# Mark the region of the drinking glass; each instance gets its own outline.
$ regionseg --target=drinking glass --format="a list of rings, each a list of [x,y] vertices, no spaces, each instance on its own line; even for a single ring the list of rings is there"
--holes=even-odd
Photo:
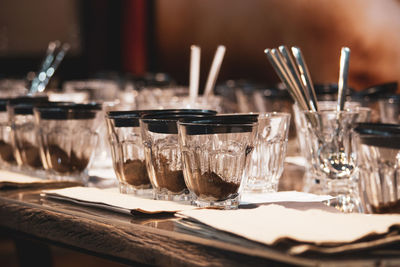
[[[400,95],[392,95],[383,97],[378,101],[379,105],[379,109],[381,117],[381,122],[383,123],[398,124],[400,121]]]
[[[352,141],[353,130],[361,114],[359,110],[347,110],[338,112],[335,110],[324,110],[319,112],[305,111],[300,112],[301,119],[304,120],[305,127],[304,137],[306,141],[305,146],[306,157],[310,162],[310,170],[313,177],[319,177],[321,184],[322,193],[328,194],[337,197],[330,201],[329,205],[333,206],[344,212],[362,212],[358,190],[357,178],[356,173],[357,169],[355,147]]]
[[[303,179],[303,191],[318,194],[322,194],[322,185],[318,176],[314,176],[311,170],[311,155],[309,152],[310,140],[307,136],[307,118],[303,117],[301,111],[297,105],[293,105],[294,120],[296,127],[297,140],[300,151],[301,156],[306,159],[305,171]],[[369,121],[370,115],[370,109],[368,108],[361,107],[361,104],[356,102],[345,102],[345,110],[356,110],[359,114],[356,122],[364,122]],[[319,111],[330,111],[334,112],[336,110],[337,102],[335,101],[318,101]]]
[[[197,112],[197,113],[181,111],[181,112],[145,115],[140,119],[141,131],[145,154],[147,171],[152,185],[155,199],[181,201],[190,201],[189,192],[185,183],[183,175],[183,171],[181,157],[181,153],[178,142],[178,136],[177,121],[182,118],[207,116],[214,115],[216,112]]]
[[[28,94],[27,84],[25,79],[1,79],[0,82],[0,97],[5,98],[13,98],[21,96]]]
[[[119,86],[117,82],[110,80],[95,79],[91,80],[84,80],[66,81],[63,85],[63,91],[66,93],[81,93],[83,92],[87,94],[87,98],[86,101],[99,101],[108,102],[113,101],[118,98]]]
[[[119,98],[120,88],[119,84],[115,80],[101,79],[90,79],[86,80],[65,81],[63,85],[63,91],[67,96],[71,93],[76,95],[77,93],[81,94],[84,93],[87,97],[85,102],[96,102],[102,104],[102,110],[101,110],[96,130],[99,136],[99,140],[96,148],[95,157],[91,166],[91,171],[97,174],[107,170],[112,169],[112,160],[110,148],[107,142],[107,127],[104,119],[107,111],[113,109],[118,109],[121,102]]]
[[[221,103],[222,99],[220,96],[212,95],[205,97],[198,95],[195,101],[191,101],[189,94],[189,89],[186,87],[167,87],[163,88],[155,87],[148,87],[150,88],[145,88],[140,91],[138,96],[136,105],[137,105],[139,109],[175,109],[179,108],[196,109],[204,109],[215,110],[221,113]]]
[[[34,108],[35,121],[37,126],[38,136],[38,142],[41,161],[46,171],[54,178],[60,180],[77,180],[81,182],[86,183],[88,179],[87,169],[94,154],[98,136],[95,130],[97,109],[90,109],[91,106],[83,108],[81,104],[76,106],[72,104],[70,105],[39,107]]]
[[[355,142],[357,146],[357,158],[359,169],[360,188],[362,193],[362,200],[366,213],[400,213],[400,189],[399,185],[400,181],[400,125],[396,124],[365,123],[359,124],[356,129]]]
[[[194,203],[200,207],[212,207],[228,209],[234,209],[238,208],[241,193],[245,180],[246,170],[250,163],[251,151],[252,153],[257,132],[257,116],[249,119],[244,119],[239,115],[223,115],[215,117],[198,119],[191,119],[178,122],[179,132],[179,139],[182,156],[184,177],[187,186],[189,190],[194,197]]]
[[[251,158],[251,162],[249,166],[245,191],[252,192],[276,192],[278,188],[278,183],[283,171],[284,162],[288,140],[288,136],[290,121],[290,113],[282,113],[273,112],[258,115],[258,135],[255,141],[254,148]]]
[[[17,165],[15,158],[12,144],[11,133],[11,129],[7,112],[7,104],[10,99],[6,98],[1,98],[0,101],[0,163],[2,168],[11,168]]]
[[[143,195],[141,196],[152,194],[147,189],[151,188],[151,184],[148,175],[146,167],[143,144],[141,134],[139,119],[142,112],[140,111],[109,111],[106,117],[108,132],[108,137],[111,148],[114,169],[119,183],[119,189],[121,193],[131,193],[135,195]]]
[[[14,151],[14,155],[18,165],[23,168],[34,170],[43,169],[43,166],[40,157],[39,148],[37,145],[37,133],[34,120],[33,109],[35,105],[48,102],[47,96],[39,96],[37,97],[19,97],[11,99],[7,105],[7,109],[11,127],[11,138]]]
[[[381,84],[377,84],[357,92],[353,92],[350,96],[351,101],[355,101],[360,103],[364,107],[369,107],[371,110],[371,122],[382,122],[382,118],[379,100],[388,96],[395,94],[398,88],[398,82],[388,82]]]

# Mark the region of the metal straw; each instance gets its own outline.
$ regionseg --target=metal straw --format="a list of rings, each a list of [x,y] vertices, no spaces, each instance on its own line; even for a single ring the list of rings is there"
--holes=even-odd
[[[47,86],[52,76],[53,76],[59,65],[61,63],[69,49],[70,49],[70,45],[68,43],[64,43],[62,46],[61,50],[58,52],[53,62],[49,68],[48,67],[45,73],[46,74],[46,78],[38,85],[37,90],[39,92],[43,92]]]
[[[319,111],[317,99],[315,91],[308,68],[301,51],[300,48],[293,46],[295,47],[291,47],[291,50],[295,59],[300,72],[301,78],[303,83],[307,89],[309,93],[310,98],[310,102],[311,108],[315,111]]]
[[[293,59],[289,49],[285,46],[280,45],[282,46],[279,46],[279,50],[285,60],[287,67],[289,70],[291,74],[291,76],[293,80],[297,86],[300,93],[305,101],[307,105],[307,110],[313,110],[311,104],[310,106],[311,99],[308,91],[302,82],[300,74],[296,64],[295,63]]]
[[[303,68],[301,69],[305,71],[305,61],[301,60],[304,65],[302,66],[297,66],[293,59],[293,57],[288,49],[284,46],[280,46],[279,51],[276,49],[266,49],[265,52],[267,56],[278,75],[282,81],[286,86],[291,96],[299,106],[303,110],[314,111],[318,111],[317,109],[316,96],[314,99],[315,94],[313,86],[307,87],[303,81],[298,68]],[[307,118],[314,127],[319,129],[321,127],[322,123],[320,119],[316,119],[312,116],[307,116]],[[307,80],[311,83],[311,79]]]
[[[286,69],[283,60],[280,56],[278,51],[275,49],[265,49],[265,51],[264,51],[272,66],[278,75],[280,79],[285,85],[292,98],[293,98],[295,102],[297,102],[302,109],[307,109],[306,103],[305,102],[293,81],[289,76],[289,74]]]
[[[54,74],[57,68],[63,59],[70,47],[68,43],[63,44],[57,54],[56,53],[59,48],[61,44],[60,41],[53,41],[49,43],[46,54],[42,62],[39,70],[34,78],[31,83],[29,90],[29,94],[33,94],[39,92],[43,92],[48,84],[51,78]]]

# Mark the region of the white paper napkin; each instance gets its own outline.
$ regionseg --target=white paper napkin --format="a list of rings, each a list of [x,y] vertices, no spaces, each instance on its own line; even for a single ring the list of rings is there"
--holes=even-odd
[[[15,172],[6,171],[4,170],[0,170],[0,188],[7,187],[29,187],[49,185],[58,184],[74,186],[81,184],[81,183],[76,182],[60,181],[50,180],[41,178],[33,177],[23,174]]]
[[[327,195],[317,195],[303,192],[293,191],[279,191],[281,192],[267,193],[250,193],[246,192],[242,194],[240,205],[252,204],[270,203],[289,202],[321,202],[333,199],[334,197]]]
[[[166,212],[169,213],[173,213],[180,211],[195,209],[196,207],[170,201],[166,201],[147,199],[131,196],[132,195],[121,194],[113,190],[105,190],[96,188],[80,187],[72,187],[68,188],[51,190],[44,190],[43,192],[45,197],[70,201],[82,205],[92,206],[128,214],[128,213],[132,214],[134,211],[149,214],[154,214]]]
[[[209,209],[197,210],[190,210],[179,212],[178,215],[198,221],[219,230],[235,234],[242,237],[265,244],[271,245],[283,238],[290,238],[302,242],[309,242],[317,244],[347,243],[355,241],[365,236],[372,234],[383,234],[387,232],[392,225],[400,225],[400,215],[377,215],[355,214],[334,213],[317,209],[312,209],[303,211],[289,208],[275,204],[260,206],[254,209],[224,210],[213,210]]]
[[[111,165],[111,168],[90,168],[88,171],[89,176],[93,176],[105,179],[109,179],[116,180],[116,175],[114,170]]]

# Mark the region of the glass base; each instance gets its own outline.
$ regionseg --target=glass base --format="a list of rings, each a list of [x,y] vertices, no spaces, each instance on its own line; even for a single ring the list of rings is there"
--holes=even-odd
[[[61,174],[50,171],[47,171],[47,172],[43,170],[42,172],[46,174],[47,179],[59,181],[66,181],[77,182],[81,183],[85,186],[87,186],[89,181],[89,175],[85,172],[77,174]],[[41,172],[37,170],[35,173],[38,174]]]
[[[231,209],[238,209],[240,200],[240,197],[238,193],[235,197],[231,198],[221,201],[210,201],[198,199],[198,198],[193,201],[196,206],[203,208],[207,208],[224,209],[228,210]]]
[[[277,183],[273,183],[262,180],[263,181],[258,181],[249,183],[248,182],[244,188],[244,192],[255,193],[270,193],[277,192],[278,188],[278,181]]]
[[[153,198],[154,192],[153,194],[153,190],[150,186],[150,188],[146,188],[138,189],[130,185],[120,183],[119,185],[119,189],[120,193],[124,194],[128,194],[140,197],[147,198]]]
[[[16,164],[5,164],[1,166],[1,169],[4,170],[14,172],[22,172],[21,167]]]
[[[323,190],[325,194],[328,194],[336,198],[327,201],[327,205],[334,207],[342,212],[349,213],[362,213],[363,209],[361,203],[357,188],[357,183],[350,179],[341,179],[333,180],[329,180],[324,182]]]
[[[360,201],[355,196],[347,195],[336,195],[334,199],[328,200],[326,203],[327,205],[335,208],[342,212],[347,213],[363,213],[363,209],[362,209]]]
[[[192,202],[192,196],[186,191],[182,193],[178,193],[178,194],[171,192],[165,189],[159,190],[161,189],[156,189],[152,192],[154,192],[154,199],[159,200],[169,201],[182,202],[187,204],[191,204]]]
[[[307,171],[304,173],[303,180],[303,186],[302,191],[305,192],[319,195],[324,193],[323,187],[321,181],[309,171]]]
[[[9,166],[11,167],[4,170],[19,173],[32,177],[43,179],[50,179],[52,178],[48,176],[50,175],[43,169],[37,169],[25,168],[25,166]]]

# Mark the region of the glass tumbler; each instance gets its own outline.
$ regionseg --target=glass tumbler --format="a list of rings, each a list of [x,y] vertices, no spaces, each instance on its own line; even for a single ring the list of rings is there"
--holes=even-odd
[[[28,94],[27,83],[25,79],[1,79],[0,82],[0,97],[5,98],[13,98],[21,96]]]
[[[179,201],[190,201],[189,193],[183,177],[183,169],[181,159],[181,153],[178,142],[178,136],[177,121],[183,118],[215,115],[215,112],[209,113],[200,112],[196,113],[190,113],[182,111],[174,114],[160,114],[144,115],[140,120],[141,130],[145,154],[147,171],[152,185],[155,199]]]
[[[305,145],[307,155],[305,156],[310,162],[310,169],[312,177],[318,177],[321,183],[323,193],[337,197],[328,204],[344,212],[362,212],[359,198],[356,171],[356,158],[355,147],[352,141],[353,130],[361,113],[356,110],[347,110],[340,112],[330,110],[317,112],[305,111],[301,111],[301,117],[305,122],[305,132],[303,137],[307,141]]]
[[[0,101],[0,163],[2,168],[13,168],[17,164],[14,156],[13,145],[12,147],[11,129],[9,119],[7,111],[7,104],[10,99],[6,98],[1,98]]]
[[[99,138],[95,153],[95,157],[91,166],[92,171],[96,173],[100,173],[104,170],[112,170],[112,158],[110,148],[107,142],[107,128],[105,120],[106,112],[108,108],[111,108],[120,104],[120,100],[118,98],[120,91],[119,83],[113,80],[105,79],[89,79],[87,80],[73,80],[64,82],[63,87],[63,92],[67,95],[72,94],[83,93],[87,96],[86,102],[90,101],[102,104],[102,109],[98,117],[98,128],[95,130],[99,133]]]
[[[367,213],[400,213],[400,124],[363,123],[358,125],[355,130],[357,134],[355,136],[357,147],[357,157],[359,169],[360,189],[364,206]]]
[[[198,119],[188,119],[178,122],[179,132],[179,140],[181,149],[185,182],[192,195],[194,196],[194,203],[200,207],[212,207],[228,209],[234,209],[238,208],[241,193],[246,177],[246,170],[250,164],[251,152],[253,151],[257,130],[257,114],[253,117],[244,117],[241,115],[222,115],[214,117]]]
[[[382,117],[379,100],[382,98],[385,98],[396,93],[398,86],[398,82],[389,82],[381,84],[377,84],[357,92],[353,92],[350,96],[351,101],[355,101],[360,103],[364,107],[369,107],[371,110],[371,122],[383,122]]]
[[[146,167],[143,144],[141,136],[141,131],[139,123],[139,119],[142,112],[140,111],[109,111],[106,117],[108,132],[108,138],[111,148],[114,169],[119,183],[119,188],[121,193],[131,193],[137,195],[147,195],[149,190],[144,190],[151,188],[151,184],[148,175]]]
[[[301,111],[297,105],[293,105],[294,115],[294,120],[296,127],[297,141],[299,145],[300,151],[301,156],[306,159],[305,173],[303,180],[303,191],[318,194],[323,194],[323,190],[321,181],[319,176],[315,176],[312,171],[311,164],[310,142],[311,139],[309,138],[307,125],[308,121]],[[345,102],[345,110],[353,110],[360,114],[357,116],[357,122],[365,122],[369,121],[371,112],[369,108],[365,107],[361,107],[360,103],[354,102]],[[319,111],[330,112],[335,112],[337,104],[337,101],[318,101]]]
[[[88,178],[87,170],[95,149],[98,137],[95,131],[97,110],[81,106],[84,104],[74,105],[70,105],[39,107],[34,108],[35,119],[38,131],[38,141],[41,160],[46,171],[56,179],[61,180],[75,180],[86,183]]]
[[[383,123],[398,124],[400,121],[400,95],[388,95],[390,96],[385,96],[379,99],[378,104],[379,102],[379,107],[381,118],[381,122]]]
[[[245,191],[252,192],[276,192],[278,188],[278,183],[283,171],[288,139],[288,135],[290,124],[290,119],[291,115],[288,113],[271,112],[258,115],[258,135],[254,144],[254,150],[251,157],[251,162],[249,166]]]
[[[84,92],[88,95],[86,101],[97,101],[95,102],[103,101],[108,102],[113,101],[118,97],[119,87],[118,83],[112,80],[93,79],[91,80],[84,80],[66,81],[63,85],[63,91],[68,94],[71,93],[80,93]]]
[[[186,87],[165,87],[163,88],[152,87],[148,88],[145,88],[140,91],[136,100],[136,105],[141,109],[174,109],[178,108],[197,109],[207,109],[216,110],[221,113],[221,103],[222,99],[220,96],[212,95],[205,97],[201,95],[198,96],[195,101],[191,101],[189,94],[189,89]]]
[[[31,169],[44,169],[40,158],[39,148],[37,145],[37,133],[34,120],[33,110],[34,106],[39,104],[48,103],[48,96],[39,96],[37,97],[19,97],[12,99],[8,102],[7,109],[11,127],[11,137],[15,158],[18,164],[22,168]]]

